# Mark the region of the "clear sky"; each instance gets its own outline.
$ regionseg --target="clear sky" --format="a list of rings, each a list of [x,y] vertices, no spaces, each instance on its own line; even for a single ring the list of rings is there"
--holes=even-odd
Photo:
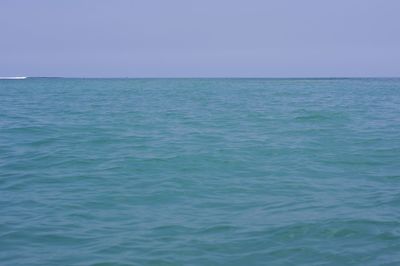
[[[296,77],[400,76],[400,0],[394,0],[0,0],[0,76],[66,76],[111,77]]]

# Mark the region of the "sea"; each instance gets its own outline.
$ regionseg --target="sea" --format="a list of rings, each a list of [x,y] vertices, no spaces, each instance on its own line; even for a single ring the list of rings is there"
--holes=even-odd
[[[400,78],[250,79],[126,79],[28,78],[23,80],[0,80],[0,265],[335,265],[400,265]]]

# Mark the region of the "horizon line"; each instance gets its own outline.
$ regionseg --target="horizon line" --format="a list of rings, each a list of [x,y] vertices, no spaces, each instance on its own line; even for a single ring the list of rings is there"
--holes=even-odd
[[[0,78],[1,79],[19,79],[20,77],[24,77],[25,79],[34,78],[54,78],[77,79],[389,79],[393,79],[400,78],[400,76],[322,76],[318,77],[306,76],[289,76],[277,77],[255,76],[201,76],[187,76],[189,77],[181,76],[136,76],[138,77],[130,76],[109,76],[111,77],[103,76],[104,77],[99,76],[4,76]]]

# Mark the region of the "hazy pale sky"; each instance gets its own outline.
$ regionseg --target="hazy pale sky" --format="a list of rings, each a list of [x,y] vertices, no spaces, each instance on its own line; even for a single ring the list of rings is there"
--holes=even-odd
[[[272,77],[400,76],[400,0],[194,0],[0,0],[0,76],[75,76],[98,77]]]

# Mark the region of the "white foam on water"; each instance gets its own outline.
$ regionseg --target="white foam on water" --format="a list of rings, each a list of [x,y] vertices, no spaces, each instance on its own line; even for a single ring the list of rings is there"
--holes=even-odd
[[[0,79],[25,79],[28,77],[0,77]]]

